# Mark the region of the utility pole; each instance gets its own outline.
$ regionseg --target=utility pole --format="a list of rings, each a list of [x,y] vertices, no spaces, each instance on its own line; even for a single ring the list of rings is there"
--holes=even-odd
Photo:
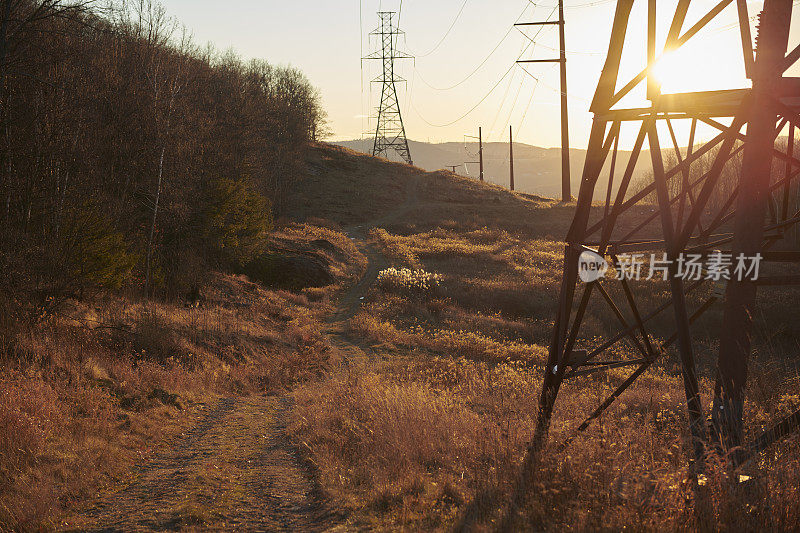
[[[561,109],[562,174],[562,201],[566,202],[572,200],[570,174],[570,154],[569,135],[568,114],[567,81],[566,54],[564,10],[563,0],[559,0],[559,13],[560,73]]]
[[[477,139],[479,146],[479,161],[477,162],[479,165],[479,177],[481,182],[485,181],[484,180],[484,159],[483,155],[482,134],[482,128],[479,126],[478,137],[467,135],[465,136],[466,138]],[[468,162],[471,163],[477,163],[475,162]]]
[[[405,82],[403,78],[396,76],[394,69],[394,59],[409,59],[414,57],[404,52],[398,51],[396,47],[398,36],[404,33],[394,26],[394,12],[377,12],[380,19],[380,27],[369,34],[381,38],[381,50],[361,59],[364,60],[381,60],[383,67],[382,75],[372,82],[382,84],[381,98],[378,109],[377,122],[373,151],[373,156],[388,156],[390,150],[395,151],[408,165],[413,165],[400,108],[396,86],[396,82]]]
[[[513,126],[509,125],[509,137],[510,175],[510,190],[513,191],[515,190],[514,172],[514,162],[513,139]]]
[[[564,9],[563,0],[558,1],[559,20],[555,21],[528,22],[514,24],[518,26],[528,26],[559,25],[559,35],[560,51],[558,59],[539,59],[519,60],[518,63],[560,63],[561,120],[561,145],[562,167],[562,201],[567,202],[572,199],[571,190],[570,165],[569,129],[568,120],[567,77]]]
[[[483,128],[479,127],[479,133],[478,137],[479,143],[480,178],[480,181],[483,182],[484,180],[484,159],[483,155],[482,136],[482,129]]]

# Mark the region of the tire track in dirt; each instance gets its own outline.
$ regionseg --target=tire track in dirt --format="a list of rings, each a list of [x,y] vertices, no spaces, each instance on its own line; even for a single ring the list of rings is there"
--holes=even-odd
[[[218,531],[324,531],[333,528],[342,519],[327,508],[316,483],[286,434],[286,418],[292,402],[288,397],[252,396],[240,398],[223,398],[170,450],[136,470],[134,481],[120,491],[109,496],[87,514],[88,522],[79,529],[102,532],[121,531],[160,531],[194,529]]]
[[[361,252],[368,260],[368,267],[361,279],[343,294],[339,298],[339,309],[328,318],[328,324],[334,324],[347,321],[357,313],[360,306],[360,299],[376,281],[379,272],[389,265],[387,260],[368,240],[369,230],[396,222],[420,205],[418,194],[419,176],[408,178],[405,201],[396,209],[382,217],[362,224],[352,225],[346,228],[345,232],[356,244]]]
[[[325,531],[345,529],[343,517],[331,510],[324,497],[313,472],[288,437],[286,423],[293,402],[289,396],[251,396],[238,398],[221,398],[186,432],[174,446],[132,472],[133,480],[119,490],[105,496],[80,518],[80,525],[74,530],[98,532],[200,530],[209,531]],[[379,219],[345,229],[368,260],[368,266],[362,278],[340,296],[336,311],[325,320],[325,331],[333,347],[340,351],[349,364],[367,359],[368,346],[347,334],[347,323],[358,311],[362,299],[388,262],[367,240],[369,229],[399,220],[419,204],[417,193],[418,177],[409,178],[404,204]]]
[[[408,179],[406,189],[405,200],[398,208],[377,219],[345,228],[345,232],[355,243],[360,251],[369,261],[365,272],[359,280],[339,297],[337,310],[327,318],[325,331],[330,343],[343,357],[348,366],[369,361],[373,356],[369,343],[350,334],[348,322],[358,313],[363,299],[377,279],[379,272],[389,266],[388,260],[368,240],[369,230],[396,222],[420,205],[418,194],[419,176],[413,176]]]

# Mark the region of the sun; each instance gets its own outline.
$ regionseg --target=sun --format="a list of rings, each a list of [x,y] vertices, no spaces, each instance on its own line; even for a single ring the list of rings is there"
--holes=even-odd
[[[655,78],[661,85],[662,93],[666,94],[741,88],[748,87],[749,83],[745,76],[742,53],[735,48],[709,40],[700,40],[689,42],[678,49],[664,53],[657,61],[652,69]]]

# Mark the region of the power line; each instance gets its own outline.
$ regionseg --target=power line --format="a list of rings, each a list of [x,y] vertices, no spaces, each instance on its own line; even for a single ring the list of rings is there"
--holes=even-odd
[[[464,0],[464,1],[454,19],[444,35],[433,48],[429,51],[423,54],[414,54],[419,58],[423,57],[427,57],[431,55],[437,51],[445,41],[452,31],[463,13],[467,4],[470,0]]]
[[[412,101],[415,84],[416,73],[412,69],[411,83],[406,82],[406,108],[411,107],[411,103]]]
[[[414,65],[414,68],[422,82],[431,89],[439,91],[446,91],[451,90],[461,85],[470,79],[486,64],[502,45],[515,29],[514,23],[515,24],[520,21],[528,9],[529,5],[528,3],[523,10],[505,34],[487,56],[464,78],[455,84],[448,87],[437,87],[429,83],[419,71],[416,67],[416,61]]]
[[[535,82],[534,86],[531,92],[530,98],[519,124],[518,128],[518,132],[521,132],[530,108],[532,104],[535,93],[539,83],[539,80],[536,78],[534,78]]]
[[[599,52],[590,52],[570,50],[564,50],[564,53],[569,54],[576,55],[599,56],[603,54]],[[541,47],[552,51],[561,52],[560,48],[553,47],[539,43],[536,44]],[[522,30],[517,26],[517,30],[524,36],[528,39],[535,39],[538,36],[530,37]]]
[[[531,74],[523,65],[522,67],[523,71],[529,76],[534,79],[537,83],[550,90],[560,95],[564,94],[569,98],[586,102],[590,102],[591,100],[575,94],[570,92],[564,93],[559,89],[550,85],[543,81],[538,77]]]
[[[508,125],[510,124],[514,109],[515,109],[521,90],[524,84],[524,75],[520,82],[518,89],[511,107],[509,111],[509,115],[507,120],[502,129],[501,132],[504,132]]]
[[[523,127],[527,116],[533,101],[535,93],[539,83],[538,79],[534,77],[535,83],[531,91],[530,97],[517,129],[518,133],[523,131]],[[510,164],[510,157],[505,160],[503,165]],[[509,127],[510,120],[509,116],[509,123],[505,124]]]
[[[492,122],[487,138],[495,132],[495,127],[500,116],[505,108],[507,98],[516,75],[515,71],[515,75],[511,77],[509,84]],[[525,77],[523,73],[520,79],[520,82],[515,95],[514,101],[509,112],[509,116],[512,114],[523,85],[524,85]],[[505,127],[499,131],[504,131]]]
[[[468,116],[484,102],[513,70],[517,63],[513,63],[505,73],[486,94],[482,97],[478,103],[473,106],[470,110],[457,119],[449,123],[439,124],[431,123],[422,116],[412,101],[411,107],[423,122],[432,127],[448,127],[462,120]]]
[[[510,110],[508,119],[505,124],[506,126],[510,123],[513,112],[524,82],[524,75],[520,82],[514,101]],[[494,132],[494,127],[496,124],[497,119],[500,115],[504,106],[508,91],[507,91],[499,108],[490,130],[490,134]],[[534,47],[538,44],[536,40],[546,26],[541,25],[533,38],[529,38],[529,44]],[[518,57],[522,57],[530,46],[525,46],[523,42],[523,46],[519,52]],[[547,19],[549,20],[555,12],[555,7],[548,16]],[[511,86],[511,83],[509,83],[509,90]],[[501,131],[505,131],[505,127],[501,130]]]
[[[565,5],[563,9],[579,9],[598,6],[616,1],[617,0],[595,0],[597,1],[586,2],[581,4],[569,5]],[[529,0],[530,4],[536,7],[545,8],[549,8],[558,7],[558,5],[547,5],[535,2]]]
[[[501,101],[501,105],[498,108],[494,118],[490,127],[489,133],[491,134],[494,130],[498,119],[505,105],[505,102],[507,98],[514,80],[515,76],[511,76],[505,92]]]
[[[505,104],[506,99],[512,83],[511,81],[496,114],[489,132],[490,134],[494,132],[494,128]],[[529,42],[534,48],[538,44],[535,40],[540,34],[544,30],[545,26],[541,26],[533,38],[529,38]],[[509,121],[513,113],[513,109],[519,96],[524,81],[524,77],[520,81],[520,85],[516,94],[514,104],[509,114]],[[525,53],[530,46],[526,46],[523,44],[518,55],[519,58]],[[555,8],[548,17],[548,19],[552,16],[555,11]],[[506,125],[508,125],[507,121]]]
[[[444,35],[431,50],[423,54],[414,54],[417,58],[428,57],[438,50],[453,30],[464,11],[469,0],[465,0]],[[564,6],[565,9],[574,9],[592,7],[609,3],[616,0],[600,0],[571,6]],[[529,0],[527,4],[535,7],[556,9],[558,6],[540,4]],[[566,52],[572,54],[596,55],[600,55],[599,53],[571,51]],[[546,48],[557,51],[557,49],[541,45]],[[400,12],[402,12],[402,7],[403,1],[401,0],[400,5]],[[437,89],[441,91],[446,89]]]
[[[457,119],[451,122],[443,124],[436,124],[429,121],[418,111],[412,99],[411,107],[420,118],[428,125],[432,127],[448,127],[462,120],[468,116],[484,102],[513,70],[518,63],[515,61],[491,89],[469,110]],[[544,29],[544,25],[531,40],[523,48],[521,53],[519,54],[518,59],[524,55],[529,49],[536,44],[535,39]],[[484,61],[487,61],[505,39],[513,30],[515,26],[512,25],[507,34],[503,39]],[[527,10],[527,6],[515,21],[514,25],[522,18]],[[547,18],[549,20],[555,12],[555,8]],[[425,80],[420,76],[423,81]]]
[[[429,88],[438,91],[446,91],[451,90],[461,85],[473,77],[489,60],[505,41],[513,31],[513,27],[512,26],[498,43],[479,65],[460,81],[448,87],[438,87],[431,84],[425,79],[416,67],[416,62],[414,65],[414,69],[417,73],[421,81]]]

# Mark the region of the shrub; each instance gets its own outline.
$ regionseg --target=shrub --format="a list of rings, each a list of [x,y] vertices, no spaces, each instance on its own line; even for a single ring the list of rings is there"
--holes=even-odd
[[[135,326],[132,346],[138,357],[147,358],[159,363],[166,363],[169,359],[181,361],[187,359],[186,351],[181,345],[178,332],[171,325],[167,317],[160,314],[154,309],[142,309]]]
[[[203,222],[204,236],[213,253],[221,257],[224,261],[241,265],[246,264],[260,254],[265,248],[267,232],[272,228],[271,206],[268,199],[253,189],[246,181],[226,179],[221,179],[214,182],[207,192],[207,199],[203,214]]]
[[[55,277],[68,277],[80,286],[94,285],[107,288],[118,289],[127,281],[138,260],[137,256],[129,251],[129,245],[125,238],[114,226],[100,207],[93,204],[84,204],[66,213],[59,256],[52,258],[54,262],[51,267]]]
[[[439,288],[443,279],[441,275],[430,273],[421,269],[412,270],[407,268],[403,268],[399,269],[392,267],[379,272],[377,280],[378,284],[383,290],[391,292],[398,292],[408,294],[428,294],[433,292]]]
[[[131,245],[111,221],[108,215],[98,204],[88,202],[65,210],[58,232],[35,245],[11,249],[1,260],[6,278],[0,281],[7,296],[5,307],[13,313],[30,312],[37,315],[55,308],[68,297],[82,294],[87,290],[100,288],[119,289],[130,280],[139,258],[131,249]]]

